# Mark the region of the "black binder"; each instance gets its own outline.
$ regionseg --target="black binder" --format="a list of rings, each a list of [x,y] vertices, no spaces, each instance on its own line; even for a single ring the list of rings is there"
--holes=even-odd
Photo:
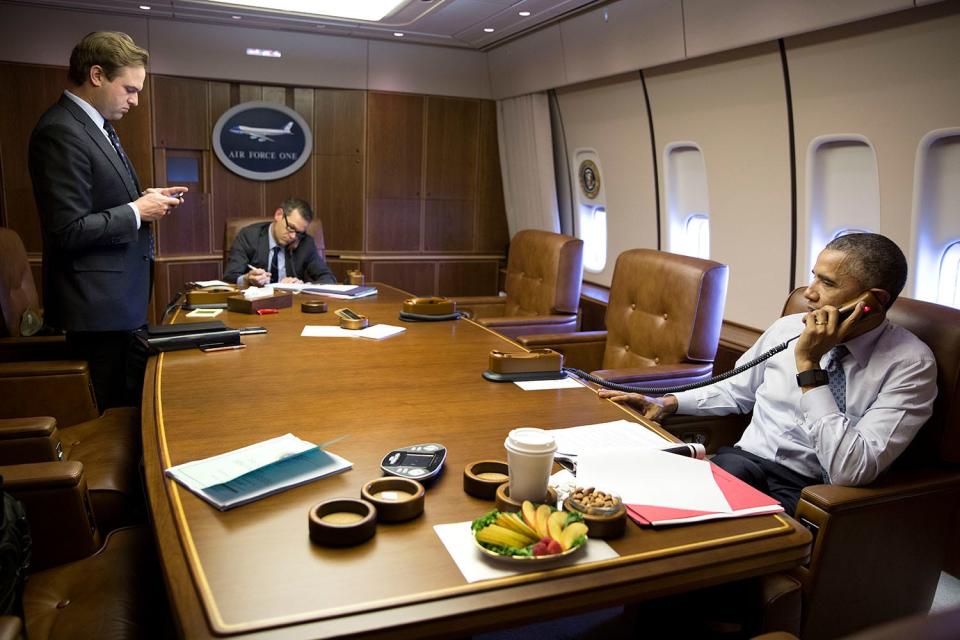
[[[150,325],[145,329],[138,330],[135,334],[137,339],[150,353],[154,353],[192,348],[208,348],[240,345],[240,330],[227,327],[220,321],[203,322],[166,325]]]

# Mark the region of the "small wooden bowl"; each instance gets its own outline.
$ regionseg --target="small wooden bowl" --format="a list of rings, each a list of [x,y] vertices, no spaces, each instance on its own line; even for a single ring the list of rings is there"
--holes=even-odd
[[[466,493],[475,497],[487,500],[494,500],[499,486],[509,481],[509,469],[506,461],[484,460],[471,463],[464,468],[463,481],[463,488]]]
[[[348,546],[361,543],[371,538],[376,533],[377,511],[374,505],[363,500],[348,498],[335,498],[320,503],[310,508],[308,517],[310,537],[314,543],[329,546]]]
[[[327,303],[323,301],[315,301],[311,300],[301,302],[301,311],[304,313],[326,313],[328,309]]]
[[[625,506],[619,501],[615,508],[605,513],[589,513],[577,508],[570,497],[563,502],[564,510],[569,512],[578,511],[583,517],[583,521],[588,527],[588,536],[592,538],[609,539],[622,536],[625,532],[627,518]]]
[[[383,477],[368,482],[361,488],[361,495],[364,501],[372,503],[376,508],[378,520],[385,523],[406,521],[414,518],[422,514],[424,507],[425,489],[417,480],[398,477]]]
[[[509,482],[501,484],[497,487],[495,500],[497,510],[507,512],[517,512],[521,510],[522,506],[522,501],[515,501],[509,497]],[[547,493],[543,500],[533,501],[536,505],[542,503],[552,505],[556,505],[557,501],[557,496],[556,492],[553,488],[548,486]]]

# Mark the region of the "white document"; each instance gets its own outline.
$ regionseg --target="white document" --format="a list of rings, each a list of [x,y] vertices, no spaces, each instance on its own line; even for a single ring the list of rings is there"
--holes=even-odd
[[[274,290],[272,286],[258,287],[252,286],[243,290],[243,295],[245,299],[252,300],[262,298],[274,296]]]
[[[656,433],[641,424],[622,419],[610,422],[559,429],[550,430],[557,443],[557,452],[570,455],[576,455],[593,450],[620,447],[661,448],[674,445]]]
[[[589,539],[586,544],[586,548],[566,558],[554,561],[529,563],[500,561],[487,557],[475,546],[470,522],[462,522],[436,525],[433,528],[468,583],[497,578],[535,571],[547,571],[554,568],[599,561],[620,556],[606,542],[598,539]]]
[[[406,328],[381,324],[373,325],[361,330],[352,330],[344,329],[338,326],[320,325],[306,325],[301,332],[301,337],[321,337],[344,338],[365,338],[379,340],[404,332]]]
[[[198,287],[205,288],[203,287],[220,286],[231,286],[225,282],[221,280],[207,280],[203,281],[195,281],[194,284]]]
[[[618,447],[609,449],[595,449],[579,454],[577,466],[577,481],[580,486],[593,486],[619,494],[624,503],[711,512],[731,512],[731,507],[715,482],[709,461],[696,459],[647,448],[628,448]]]
[[[526,391],[577,388],[586,388],[582,383],[575,379],[570,377],[566,377],[561,379],[551,380],[521,381],[515,381],[514,384]]]
[[[245,474],[288,457],[302,453],[317,446],[288,433],[284,435],[206,459],[187,463],[170,468],[167,472],[190,487],[203,488],[226,482]]]

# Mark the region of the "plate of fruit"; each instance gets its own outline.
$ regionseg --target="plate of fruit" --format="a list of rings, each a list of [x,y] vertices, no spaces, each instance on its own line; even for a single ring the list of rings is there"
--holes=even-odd
[[[494,559],[516,562],[541,562],[565,557],[579,551],[587,541],[587,527],[580,513],[558,510],[546,504],[536,506],[525,500],[520,513],[492,511],[473,521],[471,528],[475,544],[482,553]]]

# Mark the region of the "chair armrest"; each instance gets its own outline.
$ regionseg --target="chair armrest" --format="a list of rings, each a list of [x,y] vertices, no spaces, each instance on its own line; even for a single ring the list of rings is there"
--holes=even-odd
[[[455,302],[458,311],[465,313],[473,319],[479,318],[496,317],[502,317],[505,312],[506,296],[469,296],[463,297],[451,298]]]
[[[48,360],[67,360],[72,358],[71,351],[63,335],[52,335],[50,336],[13,337],[0,337],[0,362],[14,362]]]
[[[712,370],[712,363],[672,363],[648,367],[599,370],[591,372],[596,376],[612,382],[623,384],[640,383],[651,381],[659,381],[666,384],[660,386],[685,384],[689,381],[698,380],[708,376]]]
[[[61,428],[96,418],[99,414],[91,383],[87,363],[79,361],[43,361],[33,362],[0,363],[0,397],[5,399],[0,405],[0,418],[11,418],[49,415],[56,419]]]
[[[733,414],[722,416],[701,416],[673,414],[664,418],[661,423],[662,428],[684,442],[691,442],[703,444],[708,453],[713,453],[722,446],[731,446],[738,441],[751,418],[751,414]]]
[[[49,416],[41,417],[0,419],[0,465],[36,462],[55,462],[63,459],[63,451],[56,420]]]
[[[101,541],[90,506],[83,466],[79,462],[64,461],[0,466],[0,474],[4,479],[4,490],[22,502],[26,510],[33,543],[31,570],[36,571],[84,558],[92,554],[100,547]]]
[[[570,368],[577,368],[588,372],[599,369],[602,365],[607,336],[607,331],[591,331],[587,332],[576,332],[518,336],[515,341],[528,348],[549,348],[564,354],[564,366]]]
[[[881,505],[889,502],[913,498],[933,493],[948,491],[960,491],[960,469],[922,469],[924,470],[894,471],[866,486],[854,487],[826,484],[808,486],[802,490],[801,500],[806,502],[825,512],[833,514],[856,509]]]
[[[19,640],[23,637],[22,633],[23,629],[22,621],[18,617],[11,615],[0,616],[0,640]]]
[[[575,331],[577,327],[577,316],[573,314],[566,314],[562,315],[484,317],[473,319],[479,324],[509,337],[515,338],[520,335],[549,334]]]

